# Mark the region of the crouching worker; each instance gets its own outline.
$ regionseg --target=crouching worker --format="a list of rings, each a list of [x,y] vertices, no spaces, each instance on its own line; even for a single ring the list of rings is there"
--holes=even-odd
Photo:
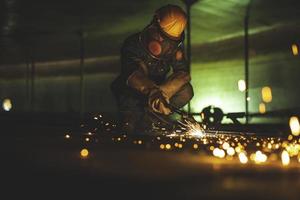
[[[186,14],[180,7],[173,5],[167,5],[157,10],[150,24],[140,32],[128,37],[123,44],[121,51],[121,73],[111,85],[111,88],[116,98],[120,115],[122,128],[129,133],[140,133],[151,129],[158,123],[164,123],[171,113],[170,105],[180,108],[187,104],[193,96],[193,89],[190,83],[190,76],[188,72],[184,51],[183,43],[184,39],[184,31],[187,21]]]

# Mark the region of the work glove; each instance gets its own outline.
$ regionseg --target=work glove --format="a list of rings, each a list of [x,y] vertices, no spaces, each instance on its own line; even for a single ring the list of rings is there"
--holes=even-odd
[[[170,108],[169,110],[168,105],[169,99],[162,92],[156,84],[148,78],[142,70],[137,70],[130,75],[127,81],[127,84],[132,88],[148,97],[148,104],[149,108],[155,112],[160,113],[166,115],[170,114]]]
[[[168,107],[169,101],[163,93],[158,89],[155,89],[151,91],[148,98],[148,105],[152,111],[153,110],[155,112],[160,113],[165,115],[169,115],[171,112],[170,108]]]
[[[160,89],[167,99],[171,99],[182,87],[190,81],[190,76],[187,72],[183,71],[179,71],[174,73],[160,86],[159,87]]]

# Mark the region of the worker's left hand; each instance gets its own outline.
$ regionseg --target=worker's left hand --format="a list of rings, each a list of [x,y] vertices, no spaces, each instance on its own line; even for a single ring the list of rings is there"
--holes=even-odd
[[[168,108],[169,101],[163,94],[160,90],[154,90],[156,91],[151,92],[149,96],[148,103],[149,107],[155,112],[160,113],[165,115],[169,115],[171,112],[170,108]]]

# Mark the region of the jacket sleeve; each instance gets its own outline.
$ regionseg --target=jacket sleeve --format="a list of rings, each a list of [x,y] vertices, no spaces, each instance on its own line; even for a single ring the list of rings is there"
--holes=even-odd
[[[182,42],[177,49],[174,54],[172,58],[171,64],[174,72],[175,73],[179,71],[183,71],[188,72],[188,70],[187,61],[185,55],[184,46],[183,42]]]
[[[187,64],[184,53],[184,49],[183,44],[178,47],[178,48],[173,56],[171,65],[172,65],[173,70],[173,74],[171,74],[168,78],[160,87],[161,90],[168,99],[172,98],[181,88],[191,80],[191,78],[188,72]]]
[[[121,73],[127,81],[128,78],[132,73],[140,68],[140,63],[142,60],[142,56],[137,47],[132,41],[125,41],[125,42],[121,49]]]
[[[139,48],[138,43],[137,41],[133,41],[129,40],[130,41],[126,41],[121,50],[122,73],[127,85],[132,88],[141,93],[145,95],[149,95],[149,94],[153,89],[157,89],[158,88],[148,77],[148,69],[146,65],[143,60],[143,53],[141,49]]]

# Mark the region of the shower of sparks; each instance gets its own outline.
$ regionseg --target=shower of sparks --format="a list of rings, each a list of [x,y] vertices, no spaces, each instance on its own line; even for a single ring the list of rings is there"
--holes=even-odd
[[[179,152],[189,150],[199,153],[199,159],[201,159],[201,155],[205,155],[211,158],[211,160],[218,159],[222,159],[226,162],[240,163],[244,165],[248,164],[261,165],[277,165],[286,167],[293,166],[300,167],[300,138],[298,132],[293,132],[293,135],[287,132],[285,137],[274,137],[258,136],[254,134],[234,132],[214,131],[206,128],[197,122],[186,119],[178,122],[179,126],[171,131],[166,128],[154,129],[160,134],[156,135],[127,135],[123,132],[119,131],[115,123],[105,119],[101,114],[93,118],[92,123],[84,123],[80,125],[82,132],[77,134],[69,132],[64,134],[65,139],[70,139],[72,134],[72,140],[67,141],[74,142],[78,138],[83,141],[84,146],[88,147],[96,143],[120,145],[148,149],[157,149],[169,152]],[[80,153],[81,158],[87,158],[92,150],[83,147]],[[297,117],[293,117],[290,126],[295,128],[291,128],[291,133],[294,129],[298,129],[299,122]],[[297,123],[293,121],[297,118]]]
[[[203,137],[205,134],[204,128],[202,128],[202,127],[199,123],[190,121],[186,119],[182,120],[184,121],[178,121],[178,122],[181,126],[181,130],[175,130],[175,132],[167,136],[171,137],[183,135],[192,137],[199,138]]]

